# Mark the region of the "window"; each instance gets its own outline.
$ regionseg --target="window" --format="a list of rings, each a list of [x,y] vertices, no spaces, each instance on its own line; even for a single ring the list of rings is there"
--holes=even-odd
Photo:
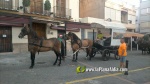
[[[150,27],[150,22],[144,22],[140,24],[141,29],[142,28],[146,28]]]
[[[93,39],[93,32],[88,32],[88,39],[94,40]],[[98,39],[96,37],[97,33],[95,31],[94,33],[94,39]]]
[[[57,16],[63,17],[66,17],[66,0],[56,0],[56,10],[57,14],[56,12]]]
[[[122,33],[114,32],[113,33],[113,39],[119,39],[123,38],[123,34]]]
[[[150,13],[150,8],[144,8],[146,9],[142,9],[141,12],[142,15]]]
[[[123,23],[127,23],[128,15],[128,13],[124,11],[121,11],[121,22]]]
[[[85,37],[85,30],[81,28],[81,39],[84,39]]]

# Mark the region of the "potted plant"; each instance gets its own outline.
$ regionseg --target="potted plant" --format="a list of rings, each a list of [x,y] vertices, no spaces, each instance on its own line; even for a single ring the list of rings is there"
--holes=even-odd
[[[30,7],[30,0],[23,0],[22,4],[23,4],[24,9],[24,13],[29,13],[30,9],[29,5]]]
[[[44,4],[44,6],[45,14],[49,15],[51,7],[51,4],[49,0],[46,0]]]

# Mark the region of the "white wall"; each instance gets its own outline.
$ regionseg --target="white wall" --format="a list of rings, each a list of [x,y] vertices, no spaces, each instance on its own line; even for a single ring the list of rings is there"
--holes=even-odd
[[[23,1],[23,0],[19,0],[19,7],[24,5],[22,3]]]
[[[54,30],[49,28],[49,23],[46,28],[46,34],[47,40],[49,38],[53,38],[53,37],[57,38],[58,37],[58,33],[57,30]]]
[[[134,15],[128,14],[128,20],[131,20],[133,25],[134,23],[135,25],[136,17],[135,15]]]
[[[76,20],[78,23],[79,19],[79,0],[69,0],[69,9],[71,9],[71,17],[74,19],[72,20]]]
[[[12,43],[28,43],[28,40],[26,35],[23,39],[22,37],[22,39],[18,38],[19,33],[20,35],[21,29],[23,27],[12,27]]]

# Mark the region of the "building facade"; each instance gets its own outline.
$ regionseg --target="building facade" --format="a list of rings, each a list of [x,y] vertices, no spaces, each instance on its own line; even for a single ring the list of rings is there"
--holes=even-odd
[[[134,32],[136,27],[136,10],[134,5],[129,4],[126,2],[124,2],[120,0],[115,0],[115,3],[114,0],[107,0],[105,3],[105,20],[109,20],[117,22],[119,22],[123,23],[126,27],[128,32]]]
[[[138,32],[143,33],[150,33],[150,0],[142,0],[140,1],[139,14],[138,27]]]
[[[50,10],[44,10],[44,5],[46,0],[30,0],[30,5],[27,7],[23,7],[22,0],[0,0],[0,14],[4,13],[2,14],[4,15],[0,15],[0,18],[4,18],[2,17],[6,15],[5,14],[12,18],[19,17],[21,18],[23,16],[32,17],[32,27],[36,32],[39,37],[49,38],[56,37],[57,39],[58,35],[65,33],[64,32],[64,27],[63,27],[60,29],[50,28],[51,24],[53,24],[59,26],[63,26],[65,25],[60,23],[63,23],[65,21],[79,21],[79,0],[49,0],[51,5],[51,6]],[[9,22],[8,24],[6,20],[5,24],[4,21],[0,21],[0,44],[0,52],[21,52],[28,51],[28,41],[29,41],[27,36],[23,38],[22,39],[18,38],[18,36],[20,32],[22,27],[23,27],[23,23],[19,24],[12,24],[8,21]],[[80,32],[76,32],[79,37],[81,36],[81,34]],[[7,16],[5,20],[9,19],[7,18]],[[13,21],[15,20],[10,20]]]
[[[118,22],[124,24],[124,25],[127,29],[128,32],[134,32],[136,27],[135,20],[136,22],[136,11],[134,6],[125,2],[124,2],[121,0],[93,0],[95,1],[91,0],[80,0],[80,6],[79,11],[80,11],[79,15],[81,19],[81,22],[85,22],[89,21],[87,19],[91,17],[93,22],[96,22],[97,19],[103,19],[105,21],[114,22]],[[84,30],[80,31],[85,35],[80,36],[83,38],[91,38],[92,40],[92,30]],[[95,34],[97,34],[97,30],[95,30]],[[95,17],[95,21],[93,20]]]
[[[126,6],[127,5],[122,2],[114,2],[111,0],[62,0],[49,0],[51,5],[51,6],[50,10],[45,10],[44,5],[46,0],[30,0],[30,5],[27,7],[23,7],[22,0],[0,0],[0,13],[14,14],[17,16],[22,15],[30,17],[32,17],[32,27],[37,33],[39,37],[50,38],[54,37],[58,37],[61,34],[65,33],[64,28],[64,21],[83,22],[89,17],[91,17],[99,19],[103,19],[104,21],[108,21],[124,23],[125,25],[128,29],[127,31],[134,31],[135,18],[134,16],[135,12],[132,6],[131,5],[128,9]],[[16,25],[14,24],[4,24],[1,20],[0,23],[0,31],[1,36],[0,40],[2,44],[0,45],[1,47],[0,52],[10,52],[8,51],[15,52],[20,52],[27,51],[28,49],[28,40],[29,42],[27,35],[25,38],[21,39],[18,38],[18,34],[20,33],[21,29],[23,26],[23,24]],[[78,37],[82,39],[87,38],[92,39],[93,37],[93,30],[91,29],[83,29],[79,28],[78,27],[79,31],[68,30],[66,33],[69,31],[75,32],[78,36]],[[52,24],[59,27],[60,28],[50,28],[51,24]],[[9,38],[4,38],[6,33],[10,34]],[[95,28],[95,36],[96,38],[97,31]],[[4,43],[7,39],[9,44]],[[5,32],[5,31],[9,31],[10,32]],[[6,46],[6,45],[10,45],[11,46]],[[11,50],[6,50],[9,49]]]

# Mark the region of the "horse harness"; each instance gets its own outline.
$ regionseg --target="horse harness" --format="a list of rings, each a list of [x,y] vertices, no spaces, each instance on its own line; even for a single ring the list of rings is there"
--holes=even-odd
[[[75,43],[79,45],[79,48],[83,47],[82,46],[82,41],[80,39],[71,39],[71,42],[72,44]],[[80,42],[81,43],[76,42],[79,40]]]
[[[38,52],[39,55],[40,49],[41,47],[48,48],[53,48],[55,46],[56,42],[56,41],[55,39],[54,46],[53,47],[49,47],[43,46],[43,40],[45,39],[41,38],[40,40],[40,44],[34,43],[37,41],[35,40],[31,43],[28,44],[31,45],[38,46],[39,47]]]

